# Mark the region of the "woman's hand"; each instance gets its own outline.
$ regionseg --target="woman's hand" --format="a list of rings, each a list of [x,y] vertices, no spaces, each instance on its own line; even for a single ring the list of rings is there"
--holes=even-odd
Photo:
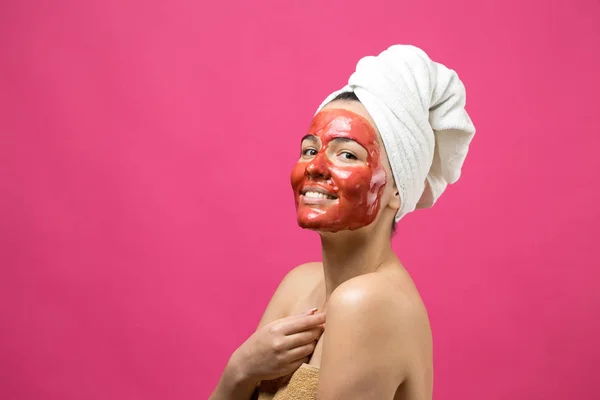
[[[310,356],[313,352],[317,341],[323,332],[325,320],[325,313],[316,313],[317,309],[313,309],[304,313],[276,320],[260,328],[245,342],[235,351],[230,360],[243,377],[251,381],[269,380],[292,373],[303,363],[308,362]]]

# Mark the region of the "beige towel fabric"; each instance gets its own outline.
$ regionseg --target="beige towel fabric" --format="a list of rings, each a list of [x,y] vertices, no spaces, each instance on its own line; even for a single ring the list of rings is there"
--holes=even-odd
[[[272,380],[260,382],[257,400],[316,400],[317,389],[319,372],[319,368],[308,364],[302,364],[293,374]]]

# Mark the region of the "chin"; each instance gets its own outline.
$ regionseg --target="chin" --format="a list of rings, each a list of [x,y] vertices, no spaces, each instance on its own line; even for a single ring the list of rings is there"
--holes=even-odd
[[[364,227],[365,225],[361,224],[357,224],[356,221],[339,221],[334,224],[328,221],[322,221],[318,219],[308,220],[299,217],[297,221],[299,226],[304,229],[311,230],[320,233],[336,233],[342,231],[353,231]]]
[[[334,233],[344,229],[329,223],[315,219],[309,220],[299,217],[297,221],[299,226],[304,229],[310,230],[318,232],[325,232]]]

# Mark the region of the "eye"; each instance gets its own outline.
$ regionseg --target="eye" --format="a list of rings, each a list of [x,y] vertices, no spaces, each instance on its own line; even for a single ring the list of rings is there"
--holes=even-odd
[[[317,153],[316,149],[312,148],[307,148],[301,151],[303,156],[307,156],[312,157],[310,156],[315,156]]]
[[[343,158],[349,160],[358,160],[358,157],[357,157],[353,154],[349,152],[345,151],[343,152],[341,152],[340,155]]]

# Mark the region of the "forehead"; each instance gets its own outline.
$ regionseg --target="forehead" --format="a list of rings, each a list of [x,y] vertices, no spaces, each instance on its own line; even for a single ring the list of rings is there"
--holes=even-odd
[[[372,129],[374,129],[378,136],[378,130],[374,121],[369,113],[362,103],[358,101],[350,100],[334,100],[326,105],[322,108],[321,112],[336,110],[340,110],[348,112],[358,116],[365,120],[369,124]]]
[[[372,124],[363,116],[355,112],[346,108],[338,108],[333,106],[324,109],[315,116],[310,127],[310,134],[318,136],[327,141],[337,138],[344,138],[352,140],[364,145],[379,144],[379,140],[378,135]]]

